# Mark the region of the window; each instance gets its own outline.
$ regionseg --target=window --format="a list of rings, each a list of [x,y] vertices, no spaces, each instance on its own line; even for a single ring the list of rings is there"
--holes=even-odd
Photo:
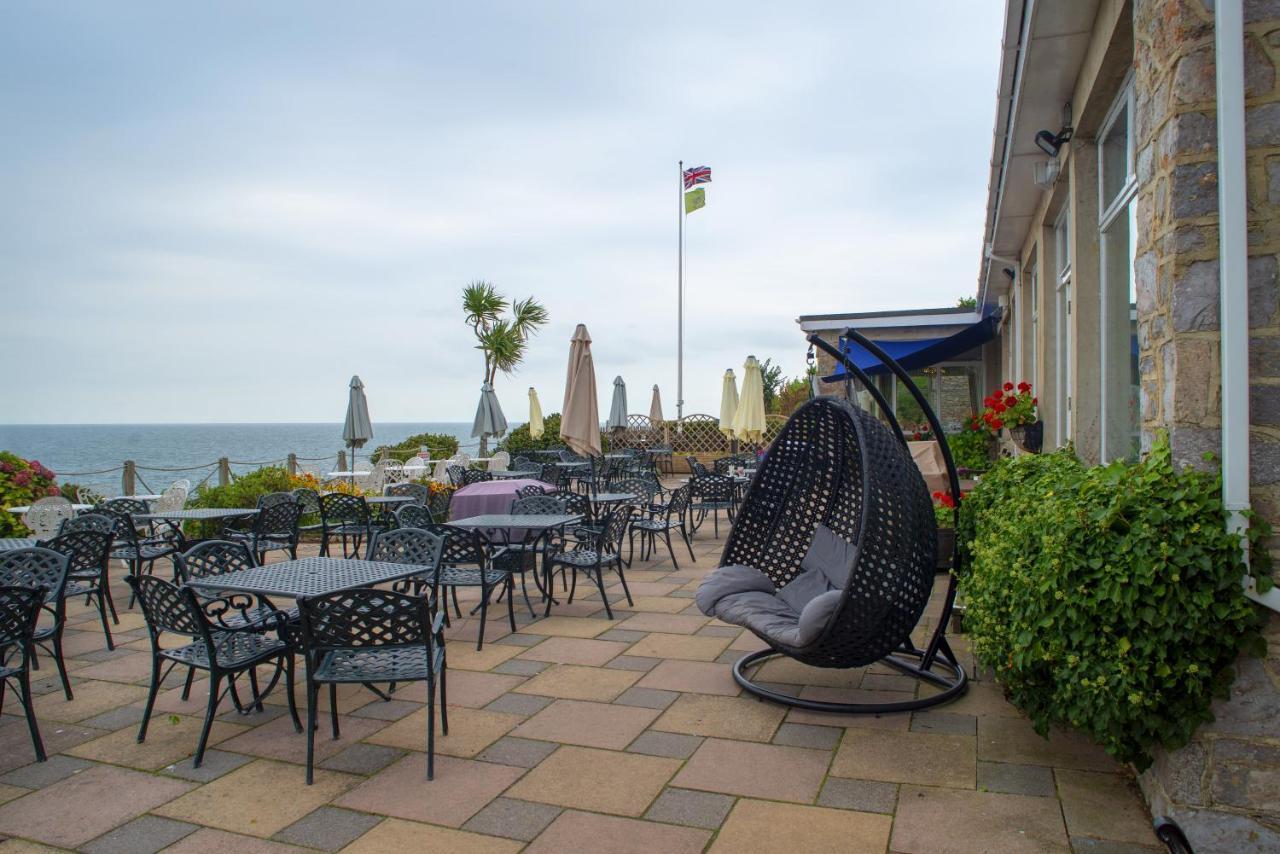
[[[1139,448],[1141,419],[1140,415],[1134,272],[1134,251],[1136,246],[1134,149],[1130,123],[1133,107],[1133,82],[1130,74],[1104,122],[1098,140],[1100,208],[1101,336],[1101,457],[1104,462],[1120,458],[1136,458]]]
[[[1036,376],[1037,362],[1039,306],[1038,280],[1039,266],[1034,259],[1029,269],[1027,284],[1029,299],[1028,313],[1029,321],[1028,327],[1029,335],[1027,354],[1026,372],[1025,376],[1019,376],[1019,381],[1026,381],[1038,387],[1038,381]]]
[[[909,372],[912,379],[933,408],[946,434],[961,432],[969,419],[978,413],[984,380],[982,366],[977,363],[944,363]],[[893,404],[897,417],[903,429],[908,435],[916,429],[927,430],[929,426],[922,410],[902,381],[894,380],[887,396]]]
[[[1054,226],[1055,257],[1057,270],[1055,316],[1055,404],[1057,445],[1066,445],[1071,439],[1071,393],[1073,348],[1072,343],[1071,302],[1070,211],[1070,204],[1064,206]]]

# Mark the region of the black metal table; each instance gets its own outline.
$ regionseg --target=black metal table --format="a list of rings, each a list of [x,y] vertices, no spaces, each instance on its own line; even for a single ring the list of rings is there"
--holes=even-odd
[[[0,551],[8,551],[37,546],[38,538],[0,538]]]
[[[539,479],[540,471],[490,471],[492,479],[531,479],[535,480]]]
[[[412,502],[416,500],[415,497],[406,495],[396,495],[390,496],[385,495],[381,496],[373,496],[365,498],[365,503],[369,505],[383,505]]]
[[[238,591],[265,595],[296,598],[324,594],[359,587],[366,587],[397,580],[420,573],[430,568],[421,565],[323,557],[306,557],[187,581],[188,586],[205,591]]]
[[[243,508],[194,508],[190,509],[157,512],[142,514],[134,514],[133,519],[138,520],[197,521],[215,521],[220,519],[241,518],[259,514],[259,509]]]
[[[553,530],[575,522],[581,521],[583,517],[579,514],[541,515],[537,514],[483,514],[449,522],[450,526],[466,530],[481,530],[492,540],[492,532],[500,532],[504,548],[509,548],[513,541],[519,541],[522,545],[526,543],[530,530],[536,534],[533,540],[533,550],[536,555],[538,540]],[[549,586],[544,587],[535,568],[534,574],[535,584],[544,596],[550,597]],[[530,603],[531,614],[533,609]]]
[[[590,498],[593,504],[613,504],[637,500],[637,495],[630,493],[598,493]]]

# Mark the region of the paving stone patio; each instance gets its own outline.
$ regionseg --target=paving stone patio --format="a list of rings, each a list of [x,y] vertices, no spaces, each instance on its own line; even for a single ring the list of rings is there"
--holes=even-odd
[[[402,686],[388,703],[357,686],[338,692],[342,739],[333,742],[325,724],[318,735],[315,785],[304,786],[305,740],[293,731],[278,690],[259,714],[220,714],[202,769],[190,767],[207,684],[199,680],[184,703],[178,674],[166,681],[145,745],[135,743],[150,665],[145,627],[137,611],[122,613],[115,653],[106,653],[94,611],[72,602],[66,645],[75,701],[65,701],[48,662],[37,683],[40,722],[51,759],[35,764],[19,706],[11,695],[0,719],[0,853],[55,848],[98,852],[209,851],[354,851],[545,852],[852,851],[856,852],[1161,851],[1130,774],[1078,733],[1057,732],[1043,740],[981,672],[961,699],[930,711],[870,717],[789,710],[744,695],[731,677],[731,662],[761,645],[752,635],[702,616],[689,598],[724,546],[705,526],[694,541],[698,561],[637,560],[627,576],[636,603],[629,608],[616,581],[609,592],[616,619],[607,620],[597,593],[563,603],[543,620],[517,609],[519,632],[510,633],[504,608],[493,609],[483,650],[476,652],[477,621],[456,618],[448,634],[450,736],[437,735],[436,780],[426,783],[423,686]],[[760,677],[788,693],[812,698],[903,698],[919,689],[885,666],[829,672],[779,660],[766,665]],[[962,636],[952,642],[974,673]]]

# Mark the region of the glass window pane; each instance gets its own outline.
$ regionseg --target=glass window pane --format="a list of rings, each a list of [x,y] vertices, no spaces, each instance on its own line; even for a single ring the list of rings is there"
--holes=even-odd
[[[1104,449],[1106,459],[1136,458],[1139,450],[1140,428],[1138,354],[1131,245],[1131,202],[1128,210],[1121,212],[1102,234],[1103,268],[1103,345],[1105,349],[1103,387]]]
[[[897,380],[896,416],[904,432],[909,435],[916,430],[928,430],[928,423],[921,408],[901,380]],[[927,400],[933,403],[932,385],[934,368],[928,368],[910,372],[911,378]]]
[[[1129,174],[1128,141],[1128,112],[1127,103],[1121,109],[1100,143],[1101,170],[1102,174],[1102,206],[1105,210],[1125,186]]]

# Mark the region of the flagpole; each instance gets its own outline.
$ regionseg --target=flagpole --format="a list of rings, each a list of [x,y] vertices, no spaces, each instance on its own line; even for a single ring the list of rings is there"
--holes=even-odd
[[[678,164],[678,215],[679,219],[678,234],[678,307],[677,311],[678,321],[677,364],[678,377],[677,384],[677,429],[682,430],[683,404],[683,224],[685,216],[684,209],[683,164],[682,159]]]

